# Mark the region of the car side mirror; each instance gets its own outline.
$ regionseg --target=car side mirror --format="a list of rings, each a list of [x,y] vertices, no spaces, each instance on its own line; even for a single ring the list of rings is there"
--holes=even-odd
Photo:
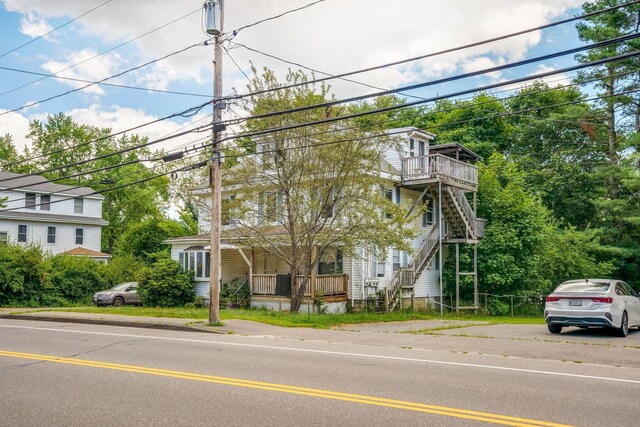
[[[132,287],[128,287],[126,290],[126,292],[130,292],[136,289]]]

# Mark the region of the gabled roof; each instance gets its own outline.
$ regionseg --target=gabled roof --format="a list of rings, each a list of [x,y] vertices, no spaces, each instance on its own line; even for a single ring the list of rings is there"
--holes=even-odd
[[[63,194],[75,196],[94,197],[92,198],[104,199],[104,196],[96,192],[92,189],[88,187],[78,187],[53,183],[42,176],[34,175],[27,175],[9,172],[0,171],[0,189],[9,189],[17,187],[16,191],[20,191],[24,192],[31,191],[35,192]]]
[[[111,255],[82,247],[76,247],[76,248],[63,252],[63,254],[73,256],[83,256],[95,258],[111,258]]]

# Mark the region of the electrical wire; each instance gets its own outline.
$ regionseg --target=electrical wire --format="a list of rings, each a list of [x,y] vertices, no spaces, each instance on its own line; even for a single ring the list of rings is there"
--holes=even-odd
[[[34,38],[29,41],[22,44],[4,53],[0,54],[0,58],[1,58],[22,48],[42,38],[47,36],[52,33],[74,22],[92,12],[111,2],[113,0],[108,0],[72,19],[52,29],[45,33]]]
[[[50,74],[8,67],[0,66],[0,70],[15,72],[25,74],[41,76],[55,78],[55,79],[95,84],[103,86],[137,90],[167,94],[171,94],[191,96],[211,98],[211,95],[186,92],[174,91],[142,87],[112,83],[108,83],[101,81],[94,81],[83,79],[70,77],[66,77]]]
[[[200,7],[194,11],[173,20],[140,35],[130,39],[113,47],[99,53],[93,56],[71,65],[52,74],[56,75],[73,68],[105,54],[120,48],[144,37],[192,15],[195,13],[200,11]],[[1,93],[0,96],[8,94],[46,79],[47,77],[43,77]]]
[[[251,24],[245,25],[238,28],[229,32],[224,33],[222,36],[232,34],[230,39],[235,37],[238,33],[244,29],[252,27],[268,21],[274,20],[294,12],[302,10],[313,6],[317,4],[326,1],[324,0],[318,0],[313,2],[297,8],[289,10],[274,16],[260,20]]]
[[[334,79],[363,73],[406,63],[420,60],[487,44],[503,40],[536,31],[546,29],[595,16],[639,3],[640,0],[634,0],[629,2],[617,5],[597,11],[592,12],[561,20],[535,27],[463,45],[400,60],[384,64],[338,74],[331,77],[319,78],[299,83],[281,86],[277,88],[236,95],[230,95],[223,98],[227,100],[238,99],[270,92],[297,87],[303,85],[312,84]]]
[[[536,57],[470,72],[402,87],[354,97],[328,101],[322,103],[278,111],[260,114],[247,117],[247,120],[253,120],[271,117],[279,115],[306,111],[314,109],[325,108],[340,104],[354,102],[381,96],[393,94],[403,91],[416,89],[446,83],[493,72],[500,71],[562,56],[579,52],[586,50],[598,48],[639,38],[640,33],[635,33],[587,45],[548,54]],[[425,99],[415,101],[409,104],[425,102]],[[544,77],[545,72],[535,76]],[[564,70],[572,70],[575,68],[569,67]],[[593,64],[591,62],[583,64]]]
[[[81,87],[72,89],[62,93],[37,101],[32,102],[16,108],[2,112],[0,116],[14,112],[56,99],[85,89],[95,85],[142,68],[168,58],[179,54],[198,46],[202,46],[204,42],[200,42],[168,54],[137,66],[123,71],[95,82],[91,82]]]
[[[89,141],[71,146],[23,159],[17,161],[4,164],[0,168],[6,169],[17,164],[39,159],[48,156],[56,154],[89,145],[117,136],[126,134],[126,133],[166,120],[177,117],[190,117],[198,113],[202,109],[212,103],[214,101],[209,101],[178,113],[176,113],[166,116],[117,132]]]

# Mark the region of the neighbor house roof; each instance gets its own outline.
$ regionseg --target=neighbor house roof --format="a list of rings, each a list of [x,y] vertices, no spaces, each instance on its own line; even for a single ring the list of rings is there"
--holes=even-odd
[[[442,154],[463,161],[474,163],[482,160],[482,157],[477,154],[471,150],[456,142],[448,143],[432,145],[429,146],[429,154]]]
[[[9,189],[16,188],[16,191],[28,192],[29,191],[47,193],[65,194],[67,195],[89,197],[104,199],[104,196],[98,193],[91,188],[87,187],[78,187],[53,183],[42,176],[34,175],[26,175],[9,172],[0,171],[0,189]]]
[[[74,256],[82,256],[94,258],[111,258],[111,255],[82,247],[78,247],[73,249],[63,252],[63,254]]]
[[[98,225],[100,226],[109,224],[109,222],[99,217],[89,217],[78,215],[64,215],[35,212],[9,211],[0,210],[0,219],[26,220],[35,222],[58,223],[63,223],[89,225]]]

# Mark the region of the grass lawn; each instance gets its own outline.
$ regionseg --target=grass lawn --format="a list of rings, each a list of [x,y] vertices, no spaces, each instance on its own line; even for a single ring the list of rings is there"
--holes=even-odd
[[[309,315],[305,313],[295,314],[257,309],[224,309],[220,311],[220,320],[237,319],[249,320],[286,327],[307,327],[323,329],[329,329],[336,326],[350,324],[438,319],[453,320],[462,320],[480,322],[487,322],[491,324],[544,324],[542,317],[500,317],[483,315],[446,313],[441,318],[438,312],[428,311],[399,311],[388,313],[376,313],[370,312],[338,314],[313,314]],[[59,311],[156,317],[180,318],[201,320],[208,321],[208,308],[162,308],[140,307],[73,307],[71,308],[58,308],[33,311]]]

